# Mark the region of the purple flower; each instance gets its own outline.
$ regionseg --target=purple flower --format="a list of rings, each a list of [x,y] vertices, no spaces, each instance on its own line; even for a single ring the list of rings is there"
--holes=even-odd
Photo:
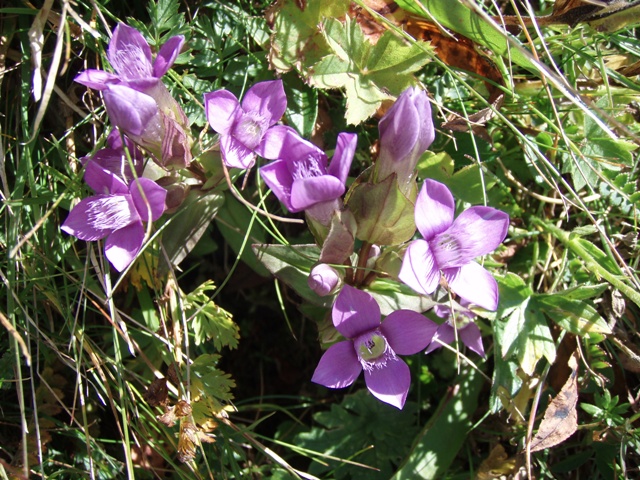
[[[281,79],[256,83],[245,94],[241,104],[234,94],[226,90],[218,90],[204,95],[205,111],[208,122],[216,132],[220,134],[220,144],[223,160],[227,166],[244,169],[250,168],[255,164],[256,153],[268,159],[275,158],[267,155],[271,147],[270,142],[280,143],[286,128],[273,126],[280,120],[286,109],[287,100]]]
[[[324,263],[320,263],[312,269],[308,278],[308,285],[310,289],[320,296],[326,296],[337,290],[342,280],[338,271],[334,268]]]
[[[151,180],[144,178],[137,179],[127,186],[119,176],[90,160],[86,166],[84,179],[90,187],[94,189],[96,195],[81,200],[72,210],[62,226],[62,230],[85,241],[94,241],[107,237],[105,244],[105,255],[117,271],[122,271],[132,262],[142,246],[145,235],[144,222],[157,220],[165,210],[166,190]]]
[[[410,242],[405,254],[398,278],[419,293],[427,295],[434,292],[443,276],[451,290],[467,301],[489,310],[496,310],[498,303],[498,290],[497,283],[491,274],[472,259],[492,252],[506,237],[509,221],[508,214],[490,207],[477,206],[467,209],[454,220],[455,206],[453,196],[446,186],[436,181],[426,179],[416,201],[415,214],[416,225],[423,238]]]
[[[380,153],[375,165],[375,178],[378,184],[394,172],[397,176],[398,185],[405,196],[411,188],[412,181],[415,177],[415,168],[420,157],[433,142],[435,135],[430,104],[425,91],[416,88],[410,87],[401,94],[396,101],[379,122],[380,144]]]
[[[396,355],[412,355],[424,349],[430,342],[438,325],[419,313],[407,310],[397,310],[380,323],[381,311],[372,295],[345,284],[337,297],[332,312],[333,323],[339,333],[348,339],[332,345],[323,355],[312,377],[312,381],[330,388],[343,388],[352,384],[364,369],[366,386],[375,397],[400,409],[403,408],[410,385],[410,371],[406,363]]]
[[[357,144],[357,135],[343,132],[338,135],[337,144],[333,158],[329,166],[326,154],[316,146],[298,136],[293,129],[287,129],[276,151],[275,147],[270,153],[278,159],[260,168],[260,173],[265,182],[290,212],[308,211],[322,223],[326,225],[334,210],[339,208],[337,200],[344,194],[346,182]]]
[[[115,174],[126,183],[130,183],[133,179],[141,176],[144,167],[143,163],[144,159],[140,150],[135,144],[125,137],[123,144],[123,139],[119,131],[115,129],[110,132],[106,142],[107,146],[99,150],[91,157],[87,156],[81,158],[83,165],[87,165],[91,160],[106,170]],[[133,172],[126,154],[125,149],[129,152],[129,156],[134,168]]]
[[[475,314],[465,307],[467,302],[461,302],[462,308],[456,310],[455,315],[455,321],[449,306],[439,304],[434,307],[434,312],[438,317],[446,319],[438,328],[431,343],[428,347],[425,353],[429,353],[441,347],[441,343],[451,344],[456,339],[456,328],[457,330],[457,337],[471,350],[483,357],[485,356],[480,330],[474,322]]]
[[[93,89],[102,90],[113,84],[124,84],[137,90],[144,91],[158,83],[159,78],[163,76],[173,64],[179,54],[184,42],[184,36],[180,35],[170,38],[161,48],[154,61],[152,58],[150,46],[139,31],[124,24],[118,24],[110,41],[107,53],[107,57],[116,73],[111,73],[100,70],[90,69],[80,73],[74,80]]]

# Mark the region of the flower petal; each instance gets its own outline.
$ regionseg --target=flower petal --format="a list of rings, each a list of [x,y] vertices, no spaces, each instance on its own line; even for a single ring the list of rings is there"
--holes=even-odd
[[[165,203],[167,194],[167,190],[160,186],[155,182],[147,178],[139,178],[130,185],[130,191],[133,202],[142,221],[149,221],[149,211],[151,214],[151,221],[157,220],[164,212],[166,208]]]
[[[339,179],[344,184],[346,183],[351,165],[357,146],[357,134],[351,133],[346,133],[342,132],[338,136],[335,152],[328,168],[328,173]]]
[[[398,278],[417,292],[424,295],[428,295],[434,292],[438,285],[440,280],[440,273],[427,241],[418,239],[411,242],[406,250]]]
[[[293,181],[293,179],[289,171],[286,161],[282,160],[276,160],[264,166],[259,169],[261,177],[276,196],[280,202],[290,211],[294,210],[291,204],[291,192]]]
[[[94,160],[90,160],[87,164],[85,169],[84,180],[96,193],[105,195],[110,194],[127,194],[129,190],[127,186],[121,178],[114,172],[107,170]]]
[[[295,209],[291,212],[302,211],[318,203],[333,200],[340,197],[345,192],[345,185],[336,177],[329,175],[322,175],[317,177],[303,178],[293,181],[291,193],[291,205]]]
[[[376,367],[370,370],[365,370],[365,379],[367,387],[372,394],[381,401],[389,404],[401,410],[405,403],[410,385],[410,370],[406,363],[401,359],[396,357],[388,360],[384,366]]]
[[[443,184],[434,180],[426,179],[416,200],[415,215],[416,226],[425,240],[430,240],[438,234],[444,231],[452,225],[455,211],[455,205],[453,197],[448,188]]]
[[[463,343],[471,350],[483,357],[485,356],[481,333],[479,327],[475,323],[471,322],[462,328],[458,331],[459,336]]]
[[[121,23],[114,30],[108,49],[107,58],[120,77],[126,80],[151,77],[153,72],[151,52],[149,45],[140,32],[134,28]]]
[[[104,90],[108,85],[120,83],[120,78],[116,75],[105,71],[93,69],[89,69],[82,72],[75,77],[74,81],[93,89],[100,90]]]
[[[380,149],[385,151],[390,161],[401,162],[413,150],[418,140],[420,132],[419,128],[421,124],[418,112],[414,105],[412,98],[412,89],[407,89],[401,94],[379,122]]]
[[[286,109],[287,101],[282,80],[275,80],[271,81],[265,81],[257,83],[246,92],[242,101],[242,108],[247,112],[256,112],[267,121],[269,126],[273,125],[279,121],[283,115]]]
[[[138,215],[128,195],[96,195],[82,200],[74,207],[61,227],[62,230],[82,240],[93,241],[103,238],[116,230],[123,228],[135,221],[139,221]]]
[[[342,280],[338,271],[329,265],[324,263],[320,263],[313,268],[310,273],[307,282],[310,289],[320,296],[326,296],[335,291]]]
[[[397,310],[385,318],[380,329],[385,336],[389,345],[396,354],[405,355],[412,355],[426,348],[431,341],[438,327],[438,325],[421,314],[410,310]]]
[[[437,262],[441,269],[460,266],[470,262],[477,257],[491,252],[497,248],[506,236],[509,223],[509,216],[504,212],[490,207],[476,206],[468,209],[458,216],[451,226],[444,232],[436,236],[431,243]]]
[[[313,374],[312,381],[330,388],[343,388],[352,384],[358,377],[362,369],[353,345],[352,341],[342,341],[331,346],[322,356]]]
[[[182,47],[185,39],[183,35],[178,35],[171,38],[165,42],[158,52],[153,65],[153,76],[159,78],[163,76],[171,67],[180,53]]]
[[[437,349],[442,347],[441,343],[448,344],[454,342],[455,338],[455,332],[453,327],[447,320],[443,324],[439,325],[437,330],[431,342],[425,352],[427,354],[428,354]]]
[[[234,94],[226,90],[218,90],[204,94],[204,98],[205,114],[208,122],[216,132],[222,135],[228,135],[236,119],[240,105]]]
[[[144,240],[144,228],[141,222],[138,221],[124,228],[117,230],[108,237],[105,243],[105,254],[107,258],[117,271],[121,272],[129,266],[139,252]]]
[[[256,154],[230,135],[223,135],[220,141],[220,148],[225,165],[232,168],[247,169],[252,167],[255,163]]]
[[[472,304],[474,304],[491,311],[496,311],[498,304],[498,296],[499,296],[497,283],[493,276],[485,269],[474,261],[462,266],[463,267],[446,269],[442,272],[450,287],[455,293]]]
[[[157,113],[157,106],[155,100],[149,96],[124,85],[110,85],[103,93],[106,108],[112,123],[127,133],[137,136],[142,134],[146,126]]]
[[[297,135],[297,133],[292,127],[281,125],[274,125],[265,132],[260,143],[256,148],[255,152],[262,157],[271,160],[282,158],[282,154],[288,134]]]
[[[333,323],[337,330],[346,338],[353,338],[379,326],[381,315],[379,306],[373,297],[369,294],[363,291],[345,284],[337,297],[332,310]]]

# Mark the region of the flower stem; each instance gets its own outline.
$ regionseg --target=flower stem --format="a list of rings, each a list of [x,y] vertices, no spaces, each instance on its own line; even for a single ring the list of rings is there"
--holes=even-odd
[[[372,246],[373,245],[367,242],[363,242],[358,255],[358,261],[355,274],[354,282],[354,286],[360,286],[363,282],[365,276],[366,270],[366,264],[369,257],[370,251]]]

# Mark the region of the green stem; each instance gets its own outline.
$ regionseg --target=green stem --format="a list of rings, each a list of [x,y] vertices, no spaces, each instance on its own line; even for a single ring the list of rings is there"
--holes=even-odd
[[[572,237],[570,233],[563,230],[538,218],[532,217],[531,222],[551,234],[570,250],[584,261],[585,267],[591,272],[603,278],[625,295],[637,305],[640,306],[640,292],[629,286],[616,275],[612,273],[594,259],[594,257],[577,241],[575,237]]]

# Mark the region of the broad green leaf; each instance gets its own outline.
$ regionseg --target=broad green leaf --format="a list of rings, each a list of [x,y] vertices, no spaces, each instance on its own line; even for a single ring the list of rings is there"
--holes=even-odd
[[[311,450],[341,458],[347,458],[364,466],[339,463],[322,458],[324,465],[319,462],[312,462],[309,472],[314,475],[325,474],[321,478],[328,478],[358,480],[385,480],[390,478],[393,473],[396,462],[407,454],[414,436],[417,432],[416,405],[408,402],[401,411],[377,400],[364,388],[353,394],[345,396],[340,405],[332,404],[330,410],[314,414],[313,419],[319,425],[306,432],[299,433],[295,438],[295,445]]]
[[[331,53],[325,40],[318,27],[324,18],[341,17],[345,15],[349,7],[349,2],[345,0],[336,0],[328,2],[321,0],[309,0],[302,10],[294,0],[287,0],[281,3],[276,15],[269,59],[276,70],[283,73],[295,68],[300,72],[306,74],[307,70],[324,56]]]
[[[452,391],[456,393],[443,399],[432,418],[430,418],[422,432],[418,435],[412,451],[402,466],[393,477],[393,480],[436,479],[445,478],[450,465],[458,454],[464,443],[472,426],[472,420],[478,405],[478,398],[484,382],[483,378],[475,369],[465,368],[457,380],[458,388]]]
[[[357,221],[356,237],[371,244],[384,245],[398,245],[410,239],[415,232],[414,203],[402,194],[398,187],[396,178],[394,173],[378,184],[364,183],[357,184],[350,192],[347,201],[347,205],[354,215]]]
[[[310,138],[317,120],[318,110],[318,92],[303,83],[299,76],[291,76],[287,75],[285,86],[287,97],[287,108],[285,115],[288,124],[296,129],[304,138]]]
[[[507,38],[508,33],[497,30],[460,1],[444,0],[397,0],[397,4],[402,8],[431,21],[433,19],[445,27],[463,35],[489,49],[495,54],[509,59],[522,67],[534,70],[533,66],[526,56],[514,48],[510,48]],[[513,36],[511,41],[519,43]]]
[[[620,270],[616,263],[604,252],[592,242],[582,238],[575,237],[570,240],[570,242],[579,244],[594,260],[612,274],[616,275],[620,275]]]
[[[423,180],[428,178],[445,183],[449,180],[453,173],[454,169],[454,160],[448,153],[444,152],[434,153],[427,150],[422,156],[417,166],[418,177]]]
[[[317,245],[270,245],[259,244],[251,246],[258,259],[274,276],[292,288],[304,299],[315,305],[326,306],[331,304],[331,297],[320,297],[310,289],[307,283],[309,274],[312,268],[317,262],[321,251]]]
[[[484,203],[484,193],[491,189],[495,185],[497,181],[494,175],[488,172],[482,172],[482,177],[478,164],[473,164],[465,167],[456,172],[447,183],[453,194],[458,198],[468,203],[475,204],[480,204]],[[484,180],[484,185],[481,181]]]
[[[226,346],[232,349],[238,347],[239,333],[239,327],[232,321],[232,315],[220,307],[210,300],[210,293],[217,289],[211,280],[207,280],[192,292],[186,295],[183,301],[183,307],[188,318],[190,318],[190,326],[194,333],[195,343],[197,346],[208,340],[212,340],[216,350],[221,351]]]
[[[224,202],[224,195],[217,192],[211,192],[204,195],[192,191],[187,197],[179,211],[167,220],[169,224],[162,233],[162,243],[169,259],[174,266],[179,264],[197,244],[209,225],[213,220]]]
[[[270,274],[259,261],[250,246],[255,243],[262,243],[266,242],[266,234],[263,228],[255,218],[256,212],[249,210],[246,206],[241,204],[230,192],[225,193],[225,202],[218,212],[216,223],[227,243],[233,250],[236,254],[240,254],[240,249],[244,243],[244,248],[240,255],[241,260],[253,269],[258,274],[266,277]]]
[[[388,315],[397,310],[406,309],[418,312],[423,312],[432,308],[438,302],[430,297],[416,294],[410,287],[392,280],[384,278],[378,278],[368,286],[367,290],[376,300],[379,305],[383,315]]]
[[[611,330],[606,322],[597,312],[593,307],[586,302],[581,300],[572,300],[566,297],[563,292],[558,294],[546,295],[537,295],[534,299],[535,304],[552,320],[566,330],[577,335],[583,336],[589,333],[611,334]]]
[[[504,275],[498,275],[495,277],[498,283],[499,289],[499,305],[496,314],[496,318],[503,318],[513,311],[513,309],[524,303],[527,299],[533,295],[533,292],[518,275],[509,272]]]
[[[500,346],[504,344],[503,336],[505,327],[507,322],[496,318],[492,323],[495,345],[497,346],[493,349],[494,365],[493,376],[491,384],[491,394],[489,402],[490,408],[493,413],[497,413],[499,411],[516,396],[522,385],[522,379],[517,375],[518,365],[514,358],[504,358],[502,354]]]
[[[604,292],[608,288],[608,284],[604,283],[594,285],[584,285],[567,289],[562,291],[562,295],[564,299],[571,300],[585,300],[593,298],[598,296]]]
[[[347,104],[346,123],[358,124],[375,113],[384,99],[390,99],[399,94],[414,82],[413,72],[417,71],[430,59],[426,51],[428,46],[422,42],[408,44],[387,30],[374,46],[365,37],[359,25],[348,17],[343,22],[334,18],[327,18],[323,25],[324,38],[333,52],[314,65],[309,80],[311,85],[322,88],[342,88],[346,90]]]

